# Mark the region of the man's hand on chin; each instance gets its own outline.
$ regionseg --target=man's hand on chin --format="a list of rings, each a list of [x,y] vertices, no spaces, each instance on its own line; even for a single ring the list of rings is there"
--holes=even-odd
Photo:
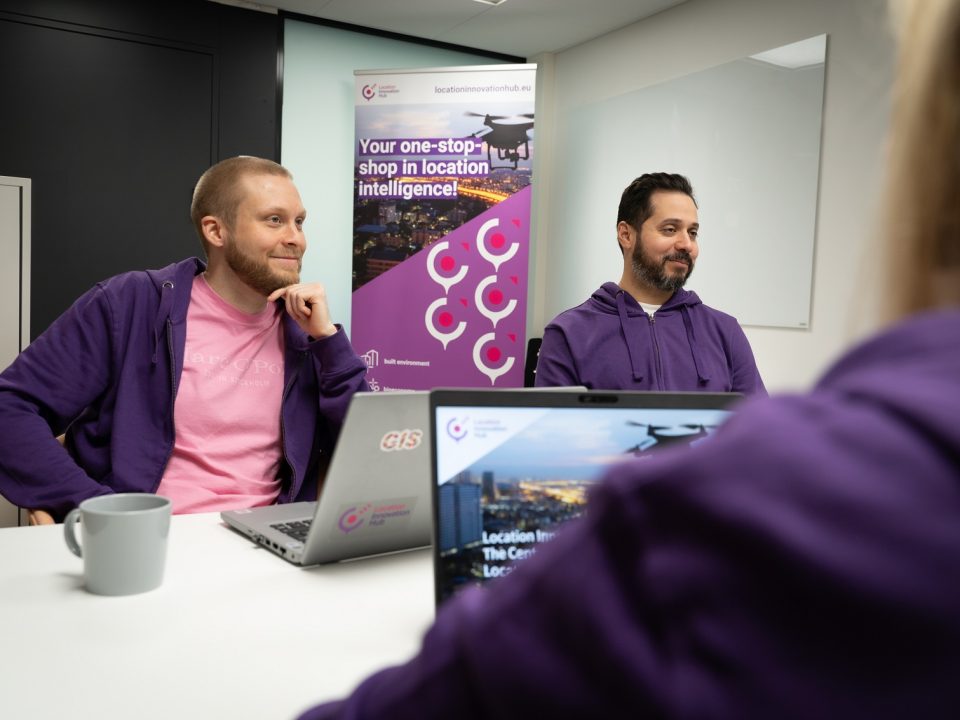
[[[293,318],[304,332],[314,338],[329,337],[337,332],[337,327],[331,322],[324,285],[318,283],[301,283],[287,286],[279,289],[270,294],[267,299],[269,303],[280,299],[284,300],[287,313]]]

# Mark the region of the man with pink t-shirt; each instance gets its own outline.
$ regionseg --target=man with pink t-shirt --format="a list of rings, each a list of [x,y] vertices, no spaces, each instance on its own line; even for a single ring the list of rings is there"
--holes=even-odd
[[[307,247],[303,227],[306,213],[289,171],[269,160],[239,156],[216,164],[203,174],[195,189],[190,214],[206,251],[207,263],[191,258],[159,270],[127,273],[108,279],[84,294],[0,376],[0,494],[31,511],[32,522],[53,522],[88,497],[116,492],[156,492],[172,498],[175,513],[216,511],[316,498],[318,469],[331,452],[353,392],[366,390],[365,365],[352,349],[342,329],[331,321],[323,285],[300,282],[301,259]]]

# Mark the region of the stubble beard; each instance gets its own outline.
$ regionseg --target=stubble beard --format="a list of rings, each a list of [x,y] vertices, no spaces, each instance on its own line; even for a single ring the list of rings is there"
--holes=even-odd
[[[694,267],[694,260],[687,251],[678,251],[663,257],[659,262],[655,259],[648,256],[638,238],[631,257],[632,270],[635,278],[638,282],[664,291],[675,292],[683,287],[692,274]],[[688,266],[686,272],[674,274],[668,274],[666,270],[666,263],[673,260],[686,262]]]
[[[296,271],[283,272],[275,270],[268,265],[269,260],[262,260],[246,253],[238,247],[236,242],[226,243],[224,256],[227,264],[238,278],[247,285],[266,297],[276,290],[299,282],[301,263],[299,256]]]

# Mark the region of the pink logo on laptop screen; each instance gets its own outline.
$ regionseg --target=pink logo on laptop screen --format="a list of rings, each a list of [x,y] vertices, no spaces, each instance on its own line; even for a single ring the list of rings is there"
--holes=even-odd
[[[338,521],[338,526],[341,531],[346,534],[362,526],[364,522],[364,517],[371,507],[370,502],[360,507],[350,507],[342,513]]]
[[[468,418],[461,419],[453,418],[447,424],[446,429],[447,433],[454,441],[458,442],[464,438],[468,433],[467,424]]]

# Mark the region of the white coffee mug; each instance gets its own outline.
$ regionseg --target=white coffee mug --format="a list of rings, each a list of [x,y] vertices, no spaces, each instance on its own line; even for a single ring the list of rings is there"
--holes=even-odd
[[[129,595],[145,592],[159,587],[163,579],[171,513],[171,501],[166,497],[143,493],[129,493],[99,496],[87,499],[69,513],[64,521],[64,535],[67,546],[76,555],[83,558],[86,590],[99,595]],[[77,521],[82,524],[81,543],[76,540],[75,529]]]

